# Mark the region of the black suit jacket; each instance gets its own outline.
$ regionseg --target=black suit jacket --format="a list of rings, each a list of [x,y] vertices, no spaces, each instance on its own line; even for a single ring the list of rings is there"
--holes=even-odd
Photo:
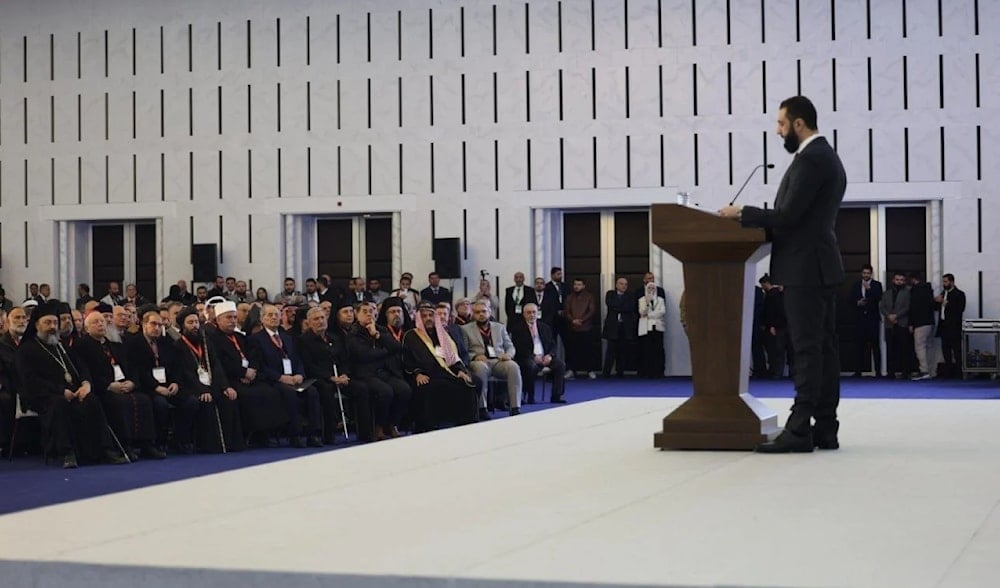
[[[306,377],[329,383],[334,374],[333,369],[334,364],[338,363],[337,339],[328,336],[326,341],[311,331],[307,331],[299,337],[299,349],[304,367]],[[338,364],[338,374],[342,374],[341,368]],[[343,345],[342,340],[338,343]]]
[[[621,316],[623,328],[623,336],[625,340],[633,340],[637,338],[638,324],[638,302],[631,292],[626,291],[620,297],[615,290],[606,291],[605,299],[606,311],[603,327],[602,337],[614,341],[618,340],[618,317]]]
[[[770,274],[773,282],[786,286],[833,286],[841,283],[845,277],[835,230],[837,214],[846,189],[846,175],[839,157],[823,136],[819,136],[809,142],[795,158],[787,170],[779,186],[773,208],[766,210],[751,206],[743,206],[741,220],[744,226],[765,228],[772,244]]]
[[[355,325],[350,333],[345,336],[346,343],[355,372],[356,377],[362,379],[369,379],[388,375],[403,378],[402,354],[403,348],[401,342],[397,342],[385,327],[378,326],[379,338],[374,340],[369,334],[367,330],[359,325]]]
[[[208,337],[217,352],[215,359],[225,373],[228,381],[234,387],[242,383],[240,381],[246,374],[247,369],[254,369],[260,371],[260,350],[246,336],[240,333],[232,333],[239,348],[223,333],[218,329],[213,329]],[[242,363],[244,356],[248,362],[248,367],[244,368]]]
[[[157,364],[166,370],[167,385],[171,383],[180,383],[176,369],[176,352],[173,341],[165,336],[156,338],[158,357],[154,356],[151,346],[141,333],[126,337],[123,344],[127,354],[130,368],[137,379],[136,384],[142,389],[151,393],[161,384],[153,377],[153,369]]]
[[[565,301],[569,293],[569,287],[563,282],[557,287],[555,283],[550,281],[546,284],[543,299],[541,303],[541,309],[542,313],[541,320],[550,326],[558,324],[559,320],[558,312],[564,310]],[[559,297],[561,291],[561,302]]]
[[[514,298],[514,293],[516,286],[511,286],[506,288],[505,299],[504,303],[505,309],[505,316],[508,323],[512,323],[514,318],[522,316],[515,311],[517,305]],[[527,284],[522,287],[522,298],[520,302],[521,306],[531,303],[537,304],[537,297],[533,287]]]
[[[948,303],[945,307],[945,316],[938,323],[937,336],[945,336],[949,335],[956,336],[961,333],[963,313],[966,307],[966,297],[965,293],[956,287],[954,287],[948,294]],[[936,304],[938,311],[938,316],[940,317],[941,304]]]
[[[107,394],[109,385],[115,381],[113,368],[99,341],[89,336],[84,336],[73,346],[73,352],[82,364],[86,365],[91,375],[91,381],[92,391],[97,393],[102,397]],[[115,361],[119,364],[126,379],[138,385],[140,381],[131,371],[123,344],[107,341],[108,349]],[[152,388],[146,391],[153,392]]]
[[[863,295],[862,280],[855,281],[850,291],[850,299],[849,303],[855,307],[856,317],[858,324],[878,325],[881,320],[881,314],[879,308],[883,293],[883,286],[879,281],[872,279],[867,294]],[[864,297],[867,301],[865,305],[858,305],[858,301]]]
[[[510,334],[515,347],[515,361],[531,361],[534,357],[534,343],[527,322],[521,321],[511,327]],[[544,354],[549,355],[555,355],[555,339],[551,328],[546,324],[538,320],[536,323]]]
[[[280,349],[273,343],[265,328],[250,337],[251,344],[260,352],[260,368],[258,374],[258,378],[267,383],[273,384],[278,382],[280,376],[284,375],[283,366],[283,359],[287,356],[291,361],[293,375],[305,375],[305,368],[293,337],[286,332],[278,330],[278,334],[281,340],[282,348]]]
[[[452,294],[448,288],[438,287],[438,291],[435,296],[430,286],[421,290],[419,294],[421,301],[425,301],[434,304],[441,302],[445,302],[452,303]]]

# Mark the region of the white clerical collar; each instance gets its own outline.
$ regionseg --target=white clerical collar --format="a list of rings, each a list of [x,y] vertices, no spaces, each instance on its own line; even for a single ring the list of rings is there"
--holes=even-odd
[[[796,155],[802,152],[807,145],[815,139],[824,136],[819,133],[815,133],[801,142],[796,152]]]

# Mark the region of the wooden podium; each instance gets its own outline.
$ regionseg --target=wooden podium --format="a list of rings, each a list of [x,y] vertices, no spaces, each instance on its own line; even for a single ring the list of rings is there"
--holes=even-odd
[[[778,431],[776,414],[748,392],[755,283],[755,264],[770,251],[763,230],[743,228],[739,223],[696,209],[673,204],[655,204],[651,210],[652,241],[683,263],[686,315],[691,354],[694,394],[689,399],[663,419],[662,431],[654,433],[654,446],[661,449],[751,450],[757,445],[775,437]]]

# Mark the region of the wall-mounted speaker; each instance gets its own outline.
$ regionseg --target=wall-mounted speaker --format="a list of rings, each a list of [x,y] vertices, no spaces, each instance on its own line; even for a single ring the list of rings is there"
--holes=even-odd
[[[218,257],[216,244],[192,244],[192,250],[193,282],[209,283],[213,282],[218,272],[217,267],[217,263]]]
[[[435,238],[433,241],[432,256],[435,263],[435,270],[441,278],[450,279],[461,278],[461,272],[460,243],[460,238]]]

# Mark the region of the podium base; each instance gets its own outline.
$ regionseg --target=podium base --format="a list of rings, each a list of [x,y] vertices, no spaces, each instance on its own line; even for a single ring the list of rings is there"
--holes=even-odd
[[[661,449],[723,450],[753,450],[757,445],[774,439],[779,432],[776,414],[752,395],[746,393],[739,395],[698,395],[689,399],[663,419],[663,430],[654,434],[654,447]]]

